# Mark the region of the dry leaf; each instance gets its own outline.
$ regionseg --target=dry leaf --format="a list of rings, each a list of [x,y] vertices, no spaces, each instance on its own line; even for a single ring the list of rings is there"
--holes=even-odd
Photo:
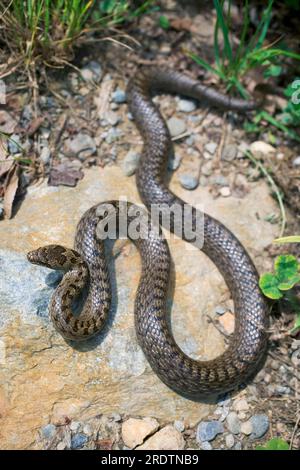
[[[15,164],[10,170],[7,176],[5,184],[4,195],[4,201],[3,205],[4,209],[4,216],[6,219],[10,219],[12,215],[13,204],[18,187],[19,183],[19,168]]]
[[[10,156],[7,151],[7,146],[6,141],[2,138],[0,136],[0,178],[8,172],[13,165],[14,161],[13,160]]]
[[[7,134],[12,134],[14,131],[17,124],[17,122],[8,112],[4,110],[0,110],[0,131]]]
[[[39,128],[44,121],[45,118],[41,116],[34,119],[33,119],[28,127],[25,132],[28,136],[32,136]]]

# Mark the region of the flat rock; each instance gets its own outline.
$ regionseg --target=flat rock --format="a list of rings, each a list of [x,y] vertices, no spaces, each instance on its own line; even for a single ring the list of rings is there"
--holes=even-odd
[[[138,419],[130,418],[122,424],[122,438],[126,446],[132,449],[139,445],[143,443],[146,437],[155,432],[159,428],[159,424],[157,420],[152,418],[147,417],[143,419]]]
[[[65,423],[66,418],[82,422],[101,414],[119,413],[129,416],[152,416],[164,423],[184,418],[185,424],[191,426],[206,418],[212,409],[210,405],[185,399],[167,388],[152,371],[136,341],[133,312],[136,289],[140,275],[140,258],[135,246],[129,243],[127,255],[122,254],[109,264],[113,282],[113,303],[108,326],[99,336],[73,348],[56,332],[49,318],[47,307],[53,288],[44,282],[51,270],[29,264],[26,259],[26,252],[44,244],[57,243],[72,247],[75,228],[81,216],[92,204],[125,196],[132,202],[139,202],[134,178],[127,178],[120,167],[111,167],[86,169],[84,179],[80,181],[75,189],[66,186],[50,187],[45,182],[30,187],[14,219],[0,221],[1,248],[0,253],[1,276],[0,281],[0,389],[1,449],[18,449],[41,448],[38,438],[39,430],[49,423],[58,424]],[[176,273],[174,296],[167,301],[171,307],[173,332],[180,347],[194,358],[212,359],[224,351],[223,337],[206,318],[229,296],[226,286],[216,267],[202,253],[179,239],[172,237],[169,242]],[[190,203],[200,203],[205,211],[224,222],[246,246],[259,268],[264,261],[262,251],[278,234],[277,226],[264,221],[267,214],[279,211],[271,197],[266,182],[250,183],[250,191],[242,200],[233,197],[214,199],[207,189],[199,186],[194,192],[184,190],[174,178],[170,186],[173,191]]]
[[[172,117],[167,122],[170,133],[172,137],[176,137],[182,134],[186,131],[186,125],[185,121],[176,117]]]
[[[185,442],[180,432],[175,429],[172,425],[167,425],[148,439],[144,444],[136,448],[136,450],[180,450],[184,449]]]

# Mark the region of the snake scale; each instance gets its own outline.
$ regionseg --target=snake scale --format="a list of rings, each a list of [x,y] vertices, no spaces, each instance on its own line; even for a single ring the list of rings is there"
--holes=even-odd
[[[223,276],[233,298],[235,310],[235,329],[225,352],[217,358],[207,361],[197,361],[187,356],[176,344],[166,317],[166,301],[169,282],[170,256],[167,241],[160,235],[150,233],[147,239],[134,240],[142,258],[142,271],[135,302],[135,324],[138,341],[152,368],[164,383],[182,395],[194,398],[226,392],[245,382],[255,371],[267,347],[267,305],[259,289],[257,272],[246,250],[232,233],[221,223],[204,213],[204,241],[202,250],[215,264]],[[62,269],[66,271],[62,281],[53,294],[49,310],[55,327],[66,339],[82,340],[94,335],[103,328],[109,312],[111,291],[103,240],[96,236],[97,225],[104,217],[102,203],[89,209],[80,220],[76,232],[74,250],[51,244],[28,253],[29,261],[56,269]],[[172,149],[172,143],[169,131],[163,118],[151,98],[153,92],[178,93],[220,107],[244,112],[256,108],[256,102],[230,98],[181,73],[167,69],[150,66],[141,68],[129,82],[127,90],[128,104],[144,142],[143,150],[136,175],[136,181],[140,196],[148,210],[154,204],[178,205],[182,207],[185,203],[170,191],[165,184],[167,161]],[[73,316],[72,303],[88,282],[89,289],[85,304],[79,316]],[[109,202],[119,216],[120,206],[116,200]],[[191,208],[192,224],[196,216],[196,208]],[[128,202],[128,214],[133,207]],[[174,230],[174,222],[169,229]]]

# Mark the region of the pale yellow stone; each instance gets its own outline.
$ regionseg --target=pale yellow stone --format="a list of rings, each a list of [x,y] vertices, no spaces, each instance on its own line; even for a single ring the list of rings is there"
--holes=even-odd
[[[139,419],[130,418],[122,424],[122,438],[126,446],[130,448],[134,448],[138,445],[143,443],[146,437],[155,432],[159,428],[159,424],[157,420],[152,418]]]
[[[148,439],[146,441],[144,444],[136,448],[136,450],[180,450],[184,449],[185,442],[180,432],[175,429],[172,425],[167,425]]]

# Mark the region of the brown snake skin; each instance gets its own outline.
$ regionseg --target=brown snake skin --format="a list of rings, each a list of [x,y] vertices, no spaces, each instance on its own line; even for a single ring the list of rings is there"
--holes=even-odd
[[[204,213],[204,244],[202,250],[217,266],[229,287],[235,305],[235,331],[225,352],[215,359],[203,362],[194,360],[185,355],[175,342],[166,317],[166,298],[169,281],[170,257],[167,243],[162,237],[151,235],[148,239],[134,241],[142,257],[142,272],[135,302],[135,321],[138,340],[151,366],[163,382],[182,395],[194,398],[226,392],[241,384],[254,372],[267,347],[267,305],[259,289],[257,272],[246,250],[231,232],[223,224]],[[56,328],[65,338],[76,340],[86,339],[99,331],[107,319],[110,303],[110,284],[104,252],[104,242],[96,239],[96,230],[103,203],[88,210],[78,224],[75,240],[75,251],[54,245],[36,250],[28,254],[29,261],[56,269],[68,270],[53,296],[50,305],[51,317]],[[153,203],[183,206],[184,202],[173,194],[164,184],[168,157],[172,150],[170,134],[163,118],[151,99],[151,91],[178,93],[201,100],[207,100],[211,105],[239,111],[246,111],[256,108],[256,103],[227,97],[180,73],[163,68],[143,67],[129,83],[127,93],[129,106],[144,141],[143,153],[138,168],[136,180],[141,199],[149,210]],[[72,302],[89,280],[89,291],[82,313],[76,318],[72,312]],[[196,209],[192,208],[192,222],[195,227]],[[119,203],[111,201],[114,208],[119,214]],[[174,231],[174,220],[170,228]]]

